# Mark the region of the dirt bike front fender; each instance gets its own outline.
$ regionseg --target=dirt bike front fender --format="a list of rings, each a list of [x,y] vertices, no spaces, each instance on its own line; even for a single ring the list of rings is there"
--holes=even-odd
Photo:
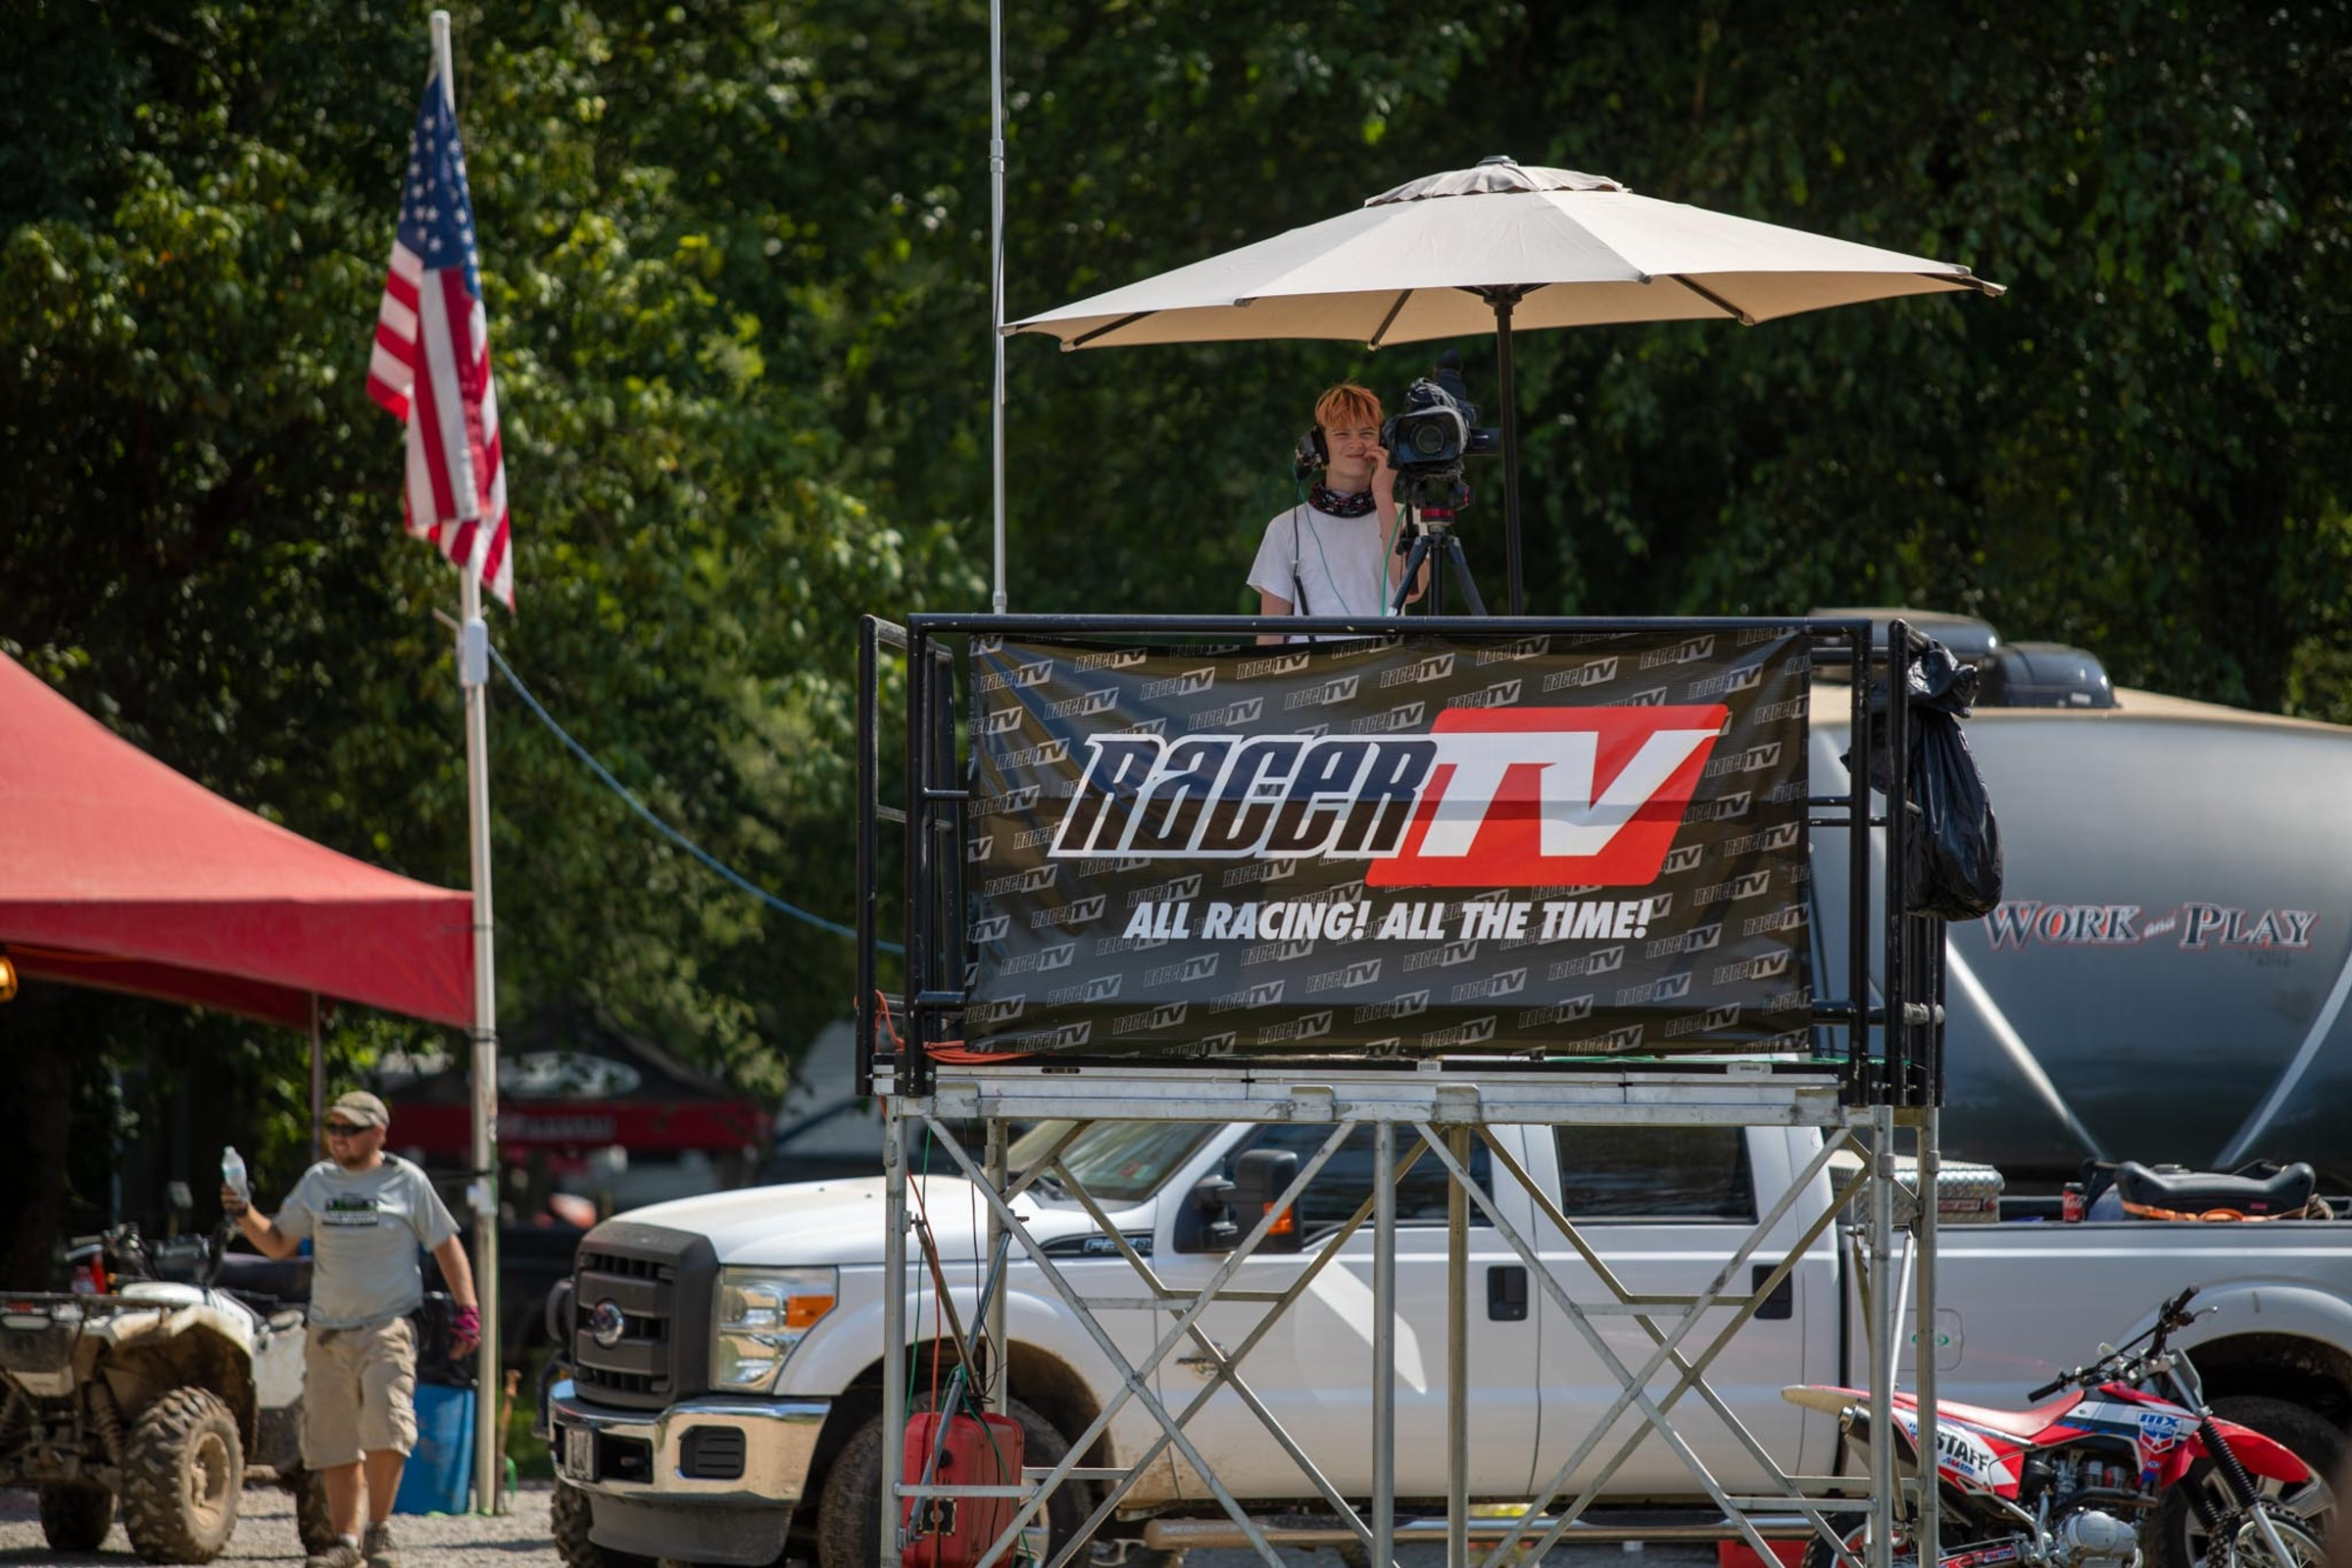
[[[2299,1486],[2315,1479],[2315,1471],[2290,1448],[2245,1426],[2216,1417],[2213,1423],[2219,1434],[2249,1472],[2258,1477],[2278,1481],[2289,1486]]]

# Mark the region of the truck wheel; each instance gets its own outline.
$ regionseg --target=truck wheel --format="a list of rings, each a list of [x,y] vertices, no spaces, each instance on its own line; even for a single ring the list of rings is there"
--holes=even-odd
[[[204,1389],[183,1387],[170,1391],[146,1409],[130,1433],[124,1460],[123,1516],[131,1544],[140,1556],[151,1562],[204,1563],[220,1554],[233,1533],[243,1470],[242,1446],[234,1418],[219,1396]]]
[[[65,1552],[87,1552],[97,1550],[112,1528],[116,1503],[112,1493],[103,1486],[85,1483],[51,1483],[38,1488],[38,1511],[45,1541],[54,1551]]]
[[[336,1540],[323,1477],[317,1472],[299,1468],[286,1477],[286,1488],[293,1496],[298,1537],[306,1554],[323,1553]]]
[[[2255,1396],[2231,1396],[2213,1401],[2215,1416],[2251,1429],[2292,1450],[2313,1468],[2317,1479],[2300,1488],[2282,1489],[2278,1482],[2259,1480],[2265,1493],[2302,1517],[2320,1542],[2328,1543],[2338,1524],[2330,1482],[2337,1476],[2346,1447],[2346,1438],[2328,1420],[2306,1407],[2283,1399]],[[2155,1540],[2146,1557],[2150,1568],[2204,1568],[2207,1531],[2187,1502],[2187,1487],[2205,1487],[2225,1506],[2230,1506],[2228,1491],[2207,1461],[2200,1461],[2183,1483],[2165,1495],[2156,1516]]]
[[[816,1568],[871,1568],[879,1556],[881,1463],[885,1420],[878,1413],[852,1437],[833,1461],[824,1485],[817,1512]],[[1067,1442],[1047,1420],[1018,1400],[1007,1400],[1006,1411],[1024,1430],[1024,1464],[1052,1466],[1067,1453]],[[1051,1532],[1048,1560],[1073,1538],[1089,1511],[1080,1486],[1065,1482],[1050,1498],[1045,1512]]]
[[[565,1568],[654,1568],[654,1559],[602,1546],[591,1539],[593,1517],[588,1494],[560,1480],[556,1482],[552,1502],[552,1532],[559,1555]]]

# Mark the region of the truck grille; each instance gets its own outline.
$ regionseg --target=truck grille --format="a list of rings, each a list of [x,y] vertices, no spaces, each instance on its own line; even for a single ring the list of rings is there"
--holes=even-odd
[[[631,1221],[608,1221],[583,1240],[575,1263],[569,1350],[575,1386],[582,1397],[630,1408],[658,1408],[704,1391],[707,1380],[711,1300],[717,1273],[713,1250],[704,1237]],[[598,1341],[600,1326],[611,1344]]]

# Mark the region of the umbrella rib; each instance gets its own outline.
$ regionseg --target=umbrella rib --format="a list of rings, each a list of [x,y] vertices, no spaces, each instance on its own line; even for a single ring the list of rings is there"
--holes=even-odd
[[[1753,326],[1757,321],[1752,316],[1735,306],[1725,298],[1683,274],[1670,274],[1676,282],[1702,298],[1744,325]]]
[[[1076,336],[1066,343],[1065,349],[1072,351],[1083,348],[1103,336],[1156,314],[1156,311],[1139,311]]]
[[[1410,287],[1399,291],[1396,300],[1379,325],[1367,341],[1367,348],[1375,350],[1382,346],[1382,340],[1415,290]]]
[[[1930,277],[1951,282],[1974,289],[1987,297],[1997,297],[2006,292],[2006,287],[1976,276],[1970,270],[1962,268],[1954,274],[1936,272],[1917,274],[1926,277]]]

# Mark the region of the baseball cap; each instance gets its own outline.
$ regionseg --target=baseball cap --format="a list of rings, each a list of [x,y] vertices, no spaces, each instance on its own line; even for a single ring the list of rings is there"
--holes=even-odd
[[[355,1123],[382,1128],[388,1127],[389,1113],[384,1102],[373,1094],[364,1091],[352,1091],[339,1097],[329,1108],[329,1115],[340,1115]]]

